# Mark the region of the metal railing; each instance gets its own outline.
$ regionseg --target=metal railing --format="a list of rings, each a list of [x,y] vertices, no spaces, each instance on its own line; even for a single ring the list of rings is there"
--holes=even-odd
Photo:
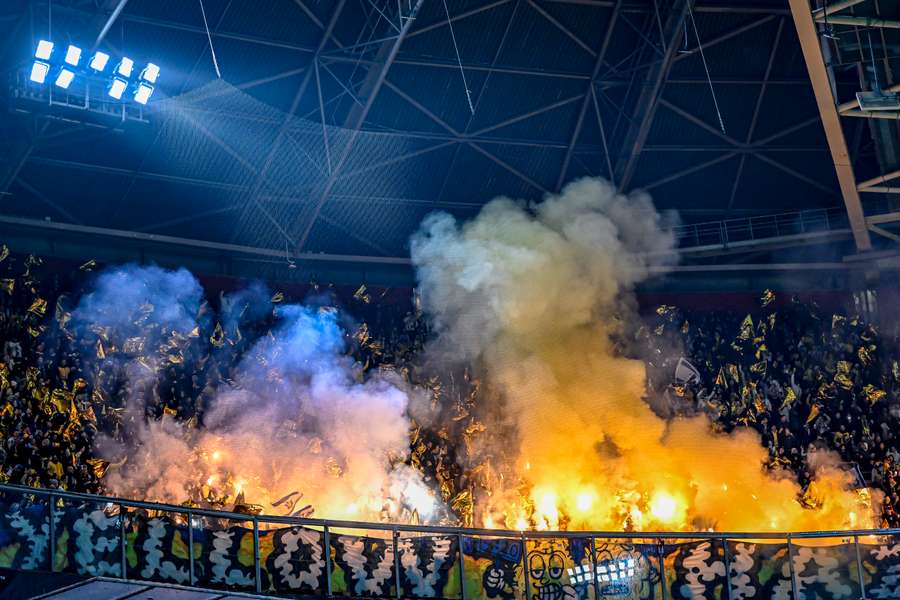
[[[849,221],[844,206],[840,206],[824,209],[815,209],[683,225],[671,228],[675,236],[677,246],[682,249],[709,246],[727,247],[735,243],[789,236],[796,236],[845,230],[849,231]],[[872,199],[865,204],[866,215],[871,216],[890,212],[895,209],[889,200]]]
[[[332,563],[330,535],[334,532],[361,531],[388,533],[393,556],[395,598],[408,597],[402,593],[400,548],[401,534],[429,534],[455,539],[458,545],[459,598],[466,600],[465,548],[475,537],[504,538],[521,541],[521,566],[526,594],[529,588],[529,569],[526,560],[528,543],[548,539],[579,539],[589,543],[591,554],[590,566],[593,576],[595,589],[599,590],[597,555],[594,550],[597,541],[610,543],[620,541],[656,545],[660,580],[665,598],[666,567],[663,555],[666,544],[704,541],[717,542],[723,544],[726,575],[730,578],[731,568],[728,542],[745,540],[751,542],[768,540],[786,544],[791,574],[791,586],[794,598],[798,598],[798,585],[794,562],[797,541],[824,538],[840,539],[842,543],[853,541],[856,555],[856,566],[862,597],[865,597],[865,576],[859,541],[861,537],[874,536],[881,538],[900,534],[900,529],[874,529],[843,531],[769,532],[651,532],[601,531],[517,531],[317,519],[269,515],[252,515],[86,494],[5,484],[0,484],[0,499],[9,501],[11,496],[36,507],[46,504],[49,524],[49,569],[57,571],[57,527],[59,503],[76,505],[80,503],[104,507],[107,514],[117,515],[119,545],[120,577],[129,580],[128,551],[138,551],[136,546],[129,547],[126,530],[126,519],[132,510],[151,511],[157,514],[181,516],[187,525],[189,584],[195,586],[195,530],[206,531],[201,524],[203,518],[252,524],[254,588],[257,593],[263,593],[260,546],[261,530],[266,531],[272,526],[303,527],[321,532],[325,558],[325,589],[320,591],[327,599],[333,596],[331,576]]]

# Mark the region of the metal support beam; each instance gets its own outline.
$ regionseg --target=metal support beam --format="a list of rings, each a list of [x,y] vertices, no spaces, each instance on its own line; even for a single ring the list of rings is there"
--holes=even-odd
[[[842,10],[856,5],[866,1],[867,0],[840,0],[813,11],[813,17],[817,20],[823,19],[827,15],[831,15]]]
[[[829,24],[851,25],[857,27],[889,28],[894,29],[900,28],[900,21],[896,20],[888,20],[874,17],[858,16],[844,16],[838,15],[836,16],[829,16],[827,20]],[[820,22],[825,19],[821,19]]]
[[[128,0],[119,0],[117,4],[105,22],[92,48],[96,49],[103,41],[111,28],[116,21],[128,2]],[[110,2],[105,3],[110,5]]]
[[[610,17],[603,40],[588,83],[588,89],[584,96],[560,171],[556,185],[556,191],[560,190],[565,181],[573,153],[581,132],[586,114],[593,98],[592,89],[596,78],[605,60],[605,56],[621,9],[622,0],[617,0]]]
[[[752,141],[758,121],[760,111],[765,95],[776,55],[779,47],[779,43],[783,32],[785,22],[784,18],[779,18],[778,26],[775,38],[773,42],[764,76],[762,85],[757,98],[751,120],[745,140],[745,144],[749,145]],[[734,204],[740,184],[747,157],[747,154],[742,154],[736,175],[733,184],[728,204],[727,209],[730,212]]]
[[[350,136],[346,143],[339,159],[335,164],[322,192],[318,197],[311,216],[308,220],[297,240],[297,249],[302,250],[305,245],[323,207],[328,200],[333,188],[355,145],[365,120],[372,107],[385,80],[388,72],[424,1],[417,0],[412,10],[404,22],[400,32],[393,42],[383,64],[380,69],[363,107],[355,116]]]
[[[637,101],[633,120],[637,123],[629,128],[622,145],[627,153],[618,160],[616,166],[616,178],[620,190],[627,190],[634,174],[638,158],[649,134],[652,123],[658,107],[658,103],[665,80],[676,56],[683,31],[682,27],[688,14],[689,4],[694,0],[684,0],[676,3],[666,21],[664,28],[666,48],[661,61],[652,66],[645,77],[649,84],[643,88]]]
[[[840,114],[843,116],[872,119],[891,120],[900,120],[900,111],[872,111],[852,110],[848,110]]]
[[[250,194],[250,199],[238,220],[231,238],[232,242],[236,241],[246,224],[248,212],[253,206],[261,209],[259,196],[267,180],[268,174],[273,162],[279,151],[305,93],[314,75],[318,75],[318,70],[314,68],[308,68],[292,100],[291,106],[285,115],[270,149],[257,176]],[[345,0],[338,0],[327,26],[323,32],[315,54],[312,59],[313,66],[329,41],[345,4]],[[292,240],[287,230],[282,230],[286,243],[290,243]],[[322,118],[324,122],[324,112]]]
[[[900,178],[900,170],[897,170],[860,182],[856,188],[861,191],[872,187],[895,179]]]
[[[854,99],[840,104],[838,107],[839,112],[842,114],[860,107],[858,100],[854,95]],[[900,84],[895,84],[884,89],[885,92],[896,92],[900,91]],[[859,116],[870,116],[871,112],[865,112]]]
[[[872,245],[857,187],[851,160],[842,128],[818,36],[808,0],[789,0],[801,47],[828,142],[857,249],[861,251],[871,250]]]

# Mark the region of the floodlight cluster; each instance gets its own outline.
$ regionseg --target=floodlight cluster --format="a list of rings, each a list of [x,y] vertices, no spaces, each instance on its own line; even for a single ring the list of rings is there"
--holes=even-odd
[[[52,60],[55,50],[54,42],[46,40],[39,40],[34,55],[34,60],[30,72],[30,81],[43,85],[51,74],[55,74],[54,85],[65,90],[69,89],[80,69],[82,73],[97,76],[105,74],[110,62],[110,54],[97,50],[84,65],[82,59],[83,49],[74,45],[68,45],[61,59],[56,65]],[[132,80],[135,70],[135,62],[130,58],[123,56],[111,71],[106,91],[108,96],[119,101],[130,88],[134,101],[144,106],[149,102],[160,74],[160,67],[153,63],[148,63],[139,73],[136,79]]]

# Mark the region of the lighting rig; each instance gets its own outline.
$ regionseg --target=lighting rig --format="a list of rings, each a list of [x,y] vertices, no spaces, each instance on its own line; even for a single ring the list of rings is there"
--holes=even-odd
[[[59,46],[52,41],[43,39],[38,41],[30,65],[16,72],[13,81],[13,97],[21,103],[18,109],[30,111],[29,106],[41,105],[69,109],[69,114],[65,118],[84,119],[73,114],[72,109],[110,116],[122,121],[146,121],[143,109],[151,99],[160,76],[160,67],[150,61],[140,68],[133,59],[126,56],[117,59],[102,51],[87,52],[75,45]]]
[[[64,90],[68,90],[76,78],[80,74],[92,79],[107,78],[108,84],[106,88],[107,95],[116,100],[122,100],[126,91],[131,89],[131,96],[136,103],[146,105],[152,95],[160,73],[159,67],[151,62],[147,64],[133,82],[132,77],[135,71],[135,63],[131,58],[122,57],[110,74],[105,73],[110,61],[110,55],[101,51],[95,52],[89,61],[82,61],[83,56],[82,48],[69,44],[63,55],[55,51],[55,45],[52,41],[40,40],[36,48],[29,78],[31,82],[41,85],[46,83],[49,75],[54,74],[54,85]]]

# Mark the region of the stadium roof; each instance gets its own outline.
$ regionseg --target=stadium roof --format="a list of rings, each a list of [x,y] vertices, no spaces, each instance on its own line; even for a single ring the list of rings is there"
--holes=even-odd
[[[203,0],[222,81],[218,83],[199,0],[9,0],[0,11],[0,26],[12,33],[0,50],[0,60],[10,76],[9,113],[2,118],[2,215],[120,232],[186,238],[202,244],[234,244],[276,254],[321,253],[381,259],[406,256],[409,236],[428,212],[443,209],[465,218],[496,195],[535,199],[582,175],[607,176],[624,190],[647,189],[661,209],[677,209],[684,223],[703,223],[813,209],[843,209],[842,195],[788,0],[446,0]],[[49,33],[56,42],[90,44],[111,23],[101,47],[116,56],[126,54],[163,66],[157,97],[139,118],[115,121],[56,106],[19,103],[14,75],[29,67],[35,41]],[[884,121],[880,133],[863,118],[844,126],[860,180],[896,169],[898,158],[883,148],[896,137],[896,121]],[[840,25],[835,87],[839,99],[853,98],[865,73],[862,51],[869,31]],[[895,52],[891,30],[875,29],[875,47],[889,74]]]

